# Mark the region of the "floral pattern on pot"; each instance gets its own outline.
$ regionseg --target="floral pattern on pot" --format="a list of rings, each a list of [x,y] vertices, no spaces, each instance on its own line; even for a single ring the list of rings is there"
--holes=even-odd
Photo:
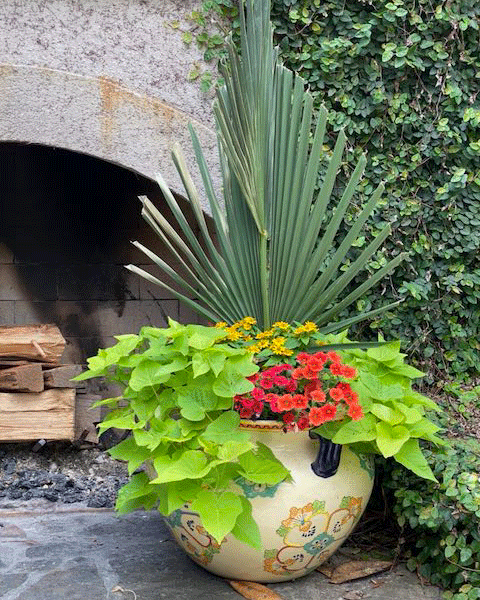
[[[167,522],[170,526],[173,533],[178,542],[190,556],[193,560],[203,566],[209,565],[214,555],[220,552],[220,544],[206,532],[200,521],[198,514],[188,510],[188,504],[183,509],[179,509],[175,511],[167,518]]]
[[[289,577],[292,573],[309,570],[312,561],[320,559],[325,561],[333,552],[337,546],[328,549],[332,543],[348,536],[361,515],[362,511],[362,497],[356,497],[344,496],[338,509],[330,513],[325,510],[325,503],[317,500],[302,507],[291,507],[287,518],[283,520],[276,532],[282,539],[283,545],[278,548],[265,550],[264,555],[264,571],[274,574]]]
[[[244,493],[247,498],[266,497],[273,498],[280,484],[271,485],[256,483],[248,480],[244,478],[237,478],[235,481],[243,490]]]
[[[274,486],[264,487],[244,480],[245,491],[236,478],[232,485],[240,492],[253,494],[248,499],[252,507],[252,515],[260,530],[261,546],[254,548],[229,534],[222,540],[213,540],[205,534],[200,518],[187,502],[165,520],[177,542],[195,562],[215,574],[225,578],[270,583],[292,580],[307,575],[333,554],[349,535],[359,519],[368,501],[373,485],[373,478],[366,469],[360,466],[360,458],[346,446],[342,447],[341,459],[337,473],[325,479],[314,474],[311,464],[317,456],[319,441],[310,438],[307,431],[285,433],[267,422],[244,423],[249,430],[252,441],[265,444],[291,471],[292,480],[280,483],[272,496],[268,496]]]

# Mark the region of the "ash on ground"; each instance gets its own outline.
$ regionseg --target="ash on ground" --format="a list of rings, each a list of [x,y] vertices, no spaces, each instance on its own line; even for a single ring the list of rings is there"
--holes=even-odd
[[[11,509],[15,510],[22,509],[51,508],[60,509],[64,507],[110,508],[114,506],[118,491],[128,480],[127,463],[113,460],[101,446],[93,445],[79,447],[74,444],[59,442],[49,442],[38,449],[38,444],[28,443],[0,444],[0,510]]]

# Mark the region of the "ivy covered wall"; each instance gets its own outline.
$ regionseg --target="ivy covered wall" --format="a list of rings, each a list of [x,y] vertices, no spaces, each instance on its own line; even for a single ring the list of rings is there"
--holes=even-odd
[[[368,154],[368,165],[359,207],[381,179],[387,182],[383,205],[369,224],[368,236],[374,236],[387,221],[393,224],[393,236],[369,267],[373,271],[400,251],[408,251],[408,258],[397,270],[385,286],[370,293],[358,309],[367,309],[403,297],[404,301],[397,310],[372,324],[386,336],[405,339],[405,348],[432,377],[476,375],[480,369],[480,100],[480,4],[475,0],[432,2],[428,0],[272,0],[272,15],[276,37],[285,64],[300,73],[306,80],[318,105],[324,103],[330,112],[332,147],[336,131],[344,127],[350,139],[350,158],[365,150]],[[216,0],[206,3],[206,8],[235,20],[237,2],[230,0]],[[354,163],[346,157],[345,174]]]

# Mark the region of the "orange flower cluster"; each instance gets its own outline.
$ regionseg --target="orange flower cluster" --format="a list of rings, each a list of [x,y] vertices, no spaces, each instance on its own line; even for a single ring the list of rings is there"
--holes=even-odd
[[[251,392],[235,397],[235,408],[243,419],[259,419],[282,420],[287,430],[303,430],[318,426],[328,421],[349,417],[354,420],[363,418],[363,412],[358,400],[358,396],[347,381],[356,378],[356,370],[352,367],[342,364],[339,355],[334,352],[318,352],[313,355],[301,351],[291,363],[272,366],[263,370],[249,378],[255,386]]]

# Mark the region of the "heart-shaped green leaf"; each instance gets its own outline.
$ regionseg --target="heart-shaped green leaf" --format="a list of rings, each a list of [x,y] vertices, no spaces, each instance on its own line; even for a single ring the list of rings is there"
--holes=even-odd
[[[226,535],[231,532],[234,527],[238,517],[242,513],[243,509],[242,503],[239,497],[232,492],[216,493],[211,490],[201,490],[192,504],[192,510],[198,513],[203,525],[209,534],[213,536],[220,544]]]
[[[403,445],[410,437],[410,432],[404,425],[398,425],[392,426],[384,422],[379,422],[376,426],[377,437],[376,442],[379,449],[385,458],[392,456],[397,454]]]

